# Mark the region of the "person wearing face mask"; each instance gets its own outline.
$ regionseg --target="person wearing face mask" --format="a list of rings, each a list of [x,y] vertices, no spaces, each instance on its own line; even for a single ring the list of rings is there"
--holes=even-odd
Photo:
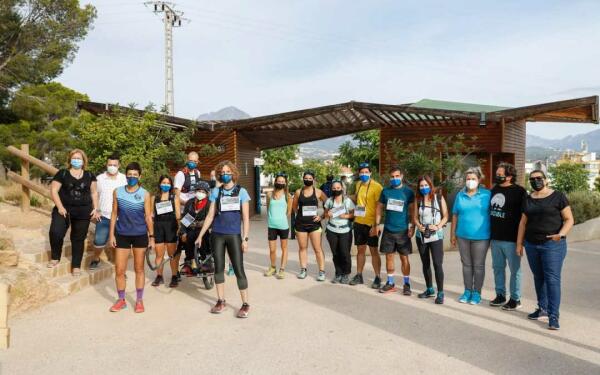
[[[308,242],[310,241],[314,250],[319,270],[317,281],[325,281],[325,263],[321,243],[321,236],[322,232],[321,221],[322,217],[318,213],[319,201],[324,202],[328,199],[323,192],[314,186],[314,172],[306,170],[303,174],[303,179],[304,187],[295,191],[293,202],[293,210],[295,214],[295,229],[299,250],[300,272],[297,277],[304,280],[307,276],[307,260]]]
[[[195,242],[197,240],[209,210],[210,205],[208,197],[210,192],[210,188],[207,182],[202,181],[198,185],[194,198],[187,202],[183,210],[182,217],[187,218],[180,223],[181,240],[185,247],[186,254],[193,254],[194,250]],[[210,240],[210,234],[207,230],[202,239],[202,243],[199,249],[200,255],[203,260],[211,253]],[[202,271],[207,272],[212,272],[213,264],[206,264]],[[170,287],[177,287],[179,281],[177,277],[173,277],[171,282]],[[179,264],[177,259],[175,264]]]
[[[481,292],[485,275],[485,262],[490,241],[490,201],[491,195],[490,190],[480,186],[480,182],[483,177],[479,168],[469,168],[465,173],[465,188],[459,191],[456,196],[452,212],[451,240],[453,247],[458,244],[462,266],[464,285],[465,290],[459,299],[459,303],[469,303],[473,305],[481,304]]]
[[[178,191],[181,207],[183,207],[187,201],[193,198],[198,184],[201,180],[201,175],[198,168],[199,156],[197,152],[193,151],[188,154],[186,163],[184,167],[176,173],[174,180],[174,188]]]
[[[355,245],[357,246],[357,274],[350,280],[350,285],[364,284],[364,280],[362,275],[366,261],[366,250],[368,245],[370,251],[372,263],[375,275],[375,279],[371,285],[372,289],[379,289],[381,286],[381,260],[378,249],[378,236],[376,222],[376,210],[383,188],[381,184],[371,178],[371,169],[369,163],[361,163],[358,169],[359,179],[354,190],[355,194],[351,197],[355,204],[355,209],[354,214],[355,218],[353,228]]]
[[[100,211],[100,216],[95,226],[94,247],[94,254],[89,267],[90,271],[96,269],[100,263],[100,256],[108,241],[111,215],[112,209],[113,192],[116,188],[127,185],[126,177],[123,173],[119,172],[119,156],[115,154],[108,157],[105,172],[100,174],[96,177],[97,183],[98,202]]]
[[[352,221],[355,206],[351,199],[347,197],[343,194],[343,186],[340,180],[332,180],[331,192],[332,196],[328,198],[324,205],[325,212],[324,217],[328,219],[326,227],[326,237],[333,255],[333,261],[335,268],[335,277],[331,283],[349,284],[352,263],[351,258],[352,236]]]
[[[267,210],[268,236],[270,255],[270,267],[265,271],[264,276],[271,276],[275,275],[277,279],[283,279],[285,276],[285,268],[287,264],[288,253],[287,249],[289,233],[289,224],[292,208],[292,200],[288,190],[288,182],[286,173],[281,172],[276,175],[273,192],[267,194]],[[279,271],[276,268],[276,260],[277,240],[278,236],[280,239],[282,253]]]
[[[179,200],[173,187],[173,182],[170,176],[166,175],[161,175],[158,181],[158,194],[152,197],[151,204],[153,208],[155,245],[155,262],[160,263],[164,257],[165,249],[169,256],[174,256],[177,246],[177,241],[178,223],[180,219],[180,205]],[[151,285],[158,286],[164,283],[163,272],[163,268],[161,267],[156,270],[156,276]],[[173,258],[170,262],[172,277],[177,279],[178,267],[178,259]]]
[[[426,283],[426,290],[418,295],[419,298],[430,298],[436,296],[434,303],[439,304],[444,304],[444,282],[443,259],[444,254],[443,245],[444,232],[443,229],[448,220],[449,216],[446,202],[442,194],[436,190],[430,177],[428,176],[422,176],[417,179],[417,184],[418,188],[417,193],[416,206],[413,212],[414,217],[413,219],[417,228],[417,236],[416,241],[423,267],[423,272]],[[435,273],[435,277],[437,288],[437,296],[433,288],[431,268],[431,259],[433,259],[433,266]]]
[[[135,313],[141,313],[145,311],[143,300],[145,277],[145,248],[155,246],[154,233],[152,200],[150,195],[140,184],[142,170],[138,162],[133,162],[128,164],[125,170],[128,185],[115,189],[113,196],[113,208],[111,219],[109,241],[112,247],[116,248],[115,255],[115,279],[118,299],[110,309],[111,312],[118,312],[126,308],[125,293],[126,282],[125,275],[130,254],[133,250],[135,276],[136,296]]]
[[[529,265],[533,274],[538,306],[534,312],[528,315],[529,319],[535,320],[548,318],[548,328],[552,330],[559,330],[559,312],[561,297],[561,277],[562,267],[567,251],[566,237],[574,224],[574,219],[566,194],[549,188],[545,173],[540,170],[535,170],[530,173],[529,181],[533,191],[523,202],[523,212],[519,225],[516,251],[519,256],[523,256],[523,247],[525,249]]]
[[[491,192],[491,205],[490,209],[491,223],[491,251],[494,274],[496,298],[490,302],[490,306],[502,306],[503,310],[512,311],[521,308],[520,296],[521,272],[521,259],[516,252],[516,245],[519,223],[521,218],[523,201],[527,196],[526,189],[516,184],[517,175],[515,167],[508,163],[500,163],[496,170],[495,184]],[[507,303],[505,272],[507,261],[510,272],[510,298]]]
[[[394,256],[398,252],[401,262],[401,268],[403,276],[403,294],[408,296],[412,294],[409,277],[410,273],[410,264],[408,256],[412,253],[412,244],[411,239],[414,233],[413,218],[412,214],[414,207],[414,194],[412,190],[402,183],[403,174],[399,167],[395,167],[390,170],[390,187],[383,188],[376,210],[376,227],[379,234],[383,230],[381,241],[380,252],[385,254],[386,259],[387,281],[385,285],[379,289],[380,293],[390,293],[396,291],[394,274],[395,270],[395,264]],[[385,222],[382,228],[380,228],[381,220],[385,210]]]
[[[60,169],[54,177],[51,184],[51,195],[55,206],[52,212],[52,217],[49,232],[49,238],[51,249],[51,259],[47,265],[49,269],[53,268],[60,262],[64,240],[67,230],[71,228],[70,237],[72,249],[71,267],[73,276],[80,276],[85,241],[91,220],[95,221],[100,218],[100,210],[98,206],[98,201],[96,177],[90,172],[86,170],[88,157],[82,150],[74,149],[69,153],[68,162],[68,168]]]

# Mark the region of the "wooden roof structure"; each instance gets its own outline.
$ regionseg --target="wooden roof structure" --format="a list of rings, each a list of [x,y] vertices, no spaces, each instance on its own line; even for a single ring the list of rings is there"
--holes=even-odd
[[[428,127],[479,126],[483,127],[490,122],[509,123],[522,120],[533,122],[599,123],[598,114],[599,96],[590,96],[516,108],[485,106],[475,104],[435,101],[426,99],[416,103],[395,105],[359,102],[355,101],[240,120],[216,121],[195,121],[159,114],[157,121],[176,128],[192,126],[205,131],[228,130],[235,131],[247,137],[260,149],[268,149],[318,140],[377,128],[422,127],[426,132]],[[90,102],[79,102],[78,107],[96,114],[111,112],[120,107],[107,104]],[[135,110],[141,114],[145,111]]]

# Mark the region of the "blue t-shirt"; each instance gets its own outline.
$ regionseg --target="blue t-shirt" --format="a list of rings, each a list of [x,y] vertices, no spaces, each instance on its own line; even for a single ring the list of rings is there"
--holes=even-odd
[[[139,236],[147,234],[147,225],[145,219],[145,204],[144,206],[146,191],[144,188],[140,187],[134,192],[127,191],[126,187],[123,186],[116,189],[116,193],[118,212],[116,226],[116,233],[123,236]]]
[[[388,187],[384,188],[380,196],[379,202],[384,205],[385,215],[384,229],[389,232],[397,233],[407,230],[410,219],[409,205],[414,202],[414,192],[404,184],[401,187],[397,188]]]
[[[456,236],[470,240],[486,240],[490,239],[490,202],[491,194],[490,190],[480,187],[473,196],[469,196],[464,189],[457,193],[452,211],[452,213],[458,215]]]
[[[223,197],[231,197],[235,187],[230,190],[223,189],[221,200],[221,212],[215,212],[215,217],[212,226],[212,233],[221,234],[241,234],[241,206],[242,204],[251,200],[249,195],[246,189],[240,187],[238,196],[239,198],[239,207],[234,207],[229,203],[223,202]],[[210,202],[216,202],[219,196],[219,188],[213,188],[209,197]]]

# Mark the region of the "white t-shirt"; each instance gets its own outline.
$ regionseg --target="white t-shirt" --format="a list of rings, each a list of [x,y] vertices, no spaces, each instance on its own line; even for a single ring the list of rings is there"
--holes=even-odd
[[[119,172],[116,176],[116,178],[111,178],[107,171],[97,176],[97,188],[99,199],[99,207],[101,211],[101,215],[106,218],[110,219],[111,217],[113,201],[113,191],[117,188],[123,186],[127,184],[126,176],[122,173]]]
[[[175,176],[174,181],[174,188],[178,189],[180,193],[180,201],[183,205],[184,204],[189,200],[193,198],[195,194],[196,193],[191,191],[185,193],[181,191],[182,188],[185,182],[185,175],[183,171],[178,171]],[[198,176],[200,176],[200,174],[198,171]],[[183,210],[183,206],[182,204],[182,208]]]

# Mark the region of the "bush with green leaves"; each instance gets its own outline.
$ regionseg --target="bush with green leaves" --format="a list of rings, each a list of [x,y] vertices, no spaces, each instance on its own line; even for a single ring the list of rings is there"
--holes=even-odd
[[[573,213],[575,224],[579,224],[594,218],[600,217],[600,192],[583,190],[578,191],[574,191],[567,194],[571,209]]]
[[[564,163],[555,166],[551,166],[548,171],[551,177],[551,184],[552,188],[566,193],[582,190],[589,190],[588,179],[588,173],[582,164],[574,163]]]
[[[352,135],[352,140],[344,142],[338,149],[339,154],[336,158],[336,161],[343,166],[348,166],[354,170],[360,163],[367,162],[371,165],[374,172],[379,166],[380,131],[376,129],[377,130],[370,130],[358,133]]]

